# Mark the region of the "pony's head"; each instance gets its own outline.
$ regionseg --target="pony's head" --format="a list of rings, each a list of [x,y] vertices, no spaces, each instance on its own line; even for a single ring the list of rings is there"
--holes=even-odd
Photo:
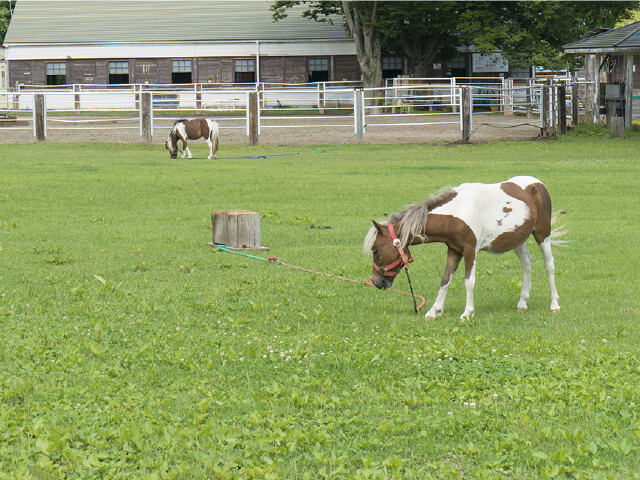
[[[396,235],[393,224],[386,221],[381,223],[373,222],[373,226],[366,236],[364,244],[365,252],[372,253],[373,257],[372,276],[371,280],[374,286],[381,289],[386,289],[391,288],[396,275],[400,272],[403,267],[407,267],[409,262],[413,261],[407,245],[402,242]]]
[[[165,148],[169,151],[171,159],[176,159],[177,157],[178,149],[177,144],[178,140],[177,135],[175,128],[173,128],[170,133],[165,143]]]

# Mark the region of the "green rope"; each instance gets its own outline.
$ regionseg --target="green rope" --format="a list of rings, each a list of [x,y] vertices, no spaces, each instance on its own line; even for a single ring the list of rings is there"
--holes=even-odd
[[[367,124],[365,124],[355,133],[350,138],[343,142],[335,146],[328,149],[318,151],[314,152],[316,154],[328,152],[336,149],[344,145],[354,138],[355,137],[362,131],[366,128]]]

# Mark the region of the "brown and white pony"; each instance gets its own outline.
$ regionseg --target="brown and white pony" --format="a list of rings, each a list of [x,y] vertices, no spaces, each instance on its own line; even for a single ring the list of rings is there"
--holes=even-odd
[[[564,233],[560,228],[552,230],[551,198],[548,191],[541,181],[529,176],[518,176],[497,184],[467,183],[445,190],[421,203],[408,206],[403,210],[390,216],[389,220],[380,223],[374,222],[364,242],[365,251],[373,253],[372,283],[377,287],[384,289],[390,288],[398,272],[412,261],[408,246],[425,243],[440,242],[446,244],[448,248],[446,267],[435,302],[425,316],[426,320],[433,320],[442,314],[446,295],[461,258],[465,259],[465,274],[466,306],[460,320],[472,318],[475,312],[473,293],[475,282],[476,256],[479,251],[499,253],[514,250],[520,261],[523,272],[523,284],[517,308],[520,312],[526,311],[531,288],[531,256],[524,241],[532,234],[542,252],[551,290],[551,312],[558,312],[560,308],[554,273],[554,260],[551,249],[552,239]]]
[[[216,151],[218,147],[219,128],[217,122],[209,119],[199,118],[177,120],[174,124],[164,147],[170,152],[171,159],[177,158],[178,146],[178,141],[181,141],[183,146],[183,154],[181,158],[186,158],[184,157],[193,158],[188,146],[187,140],[191,140],[204,138],[210,150],[209,159],[216,158]]]

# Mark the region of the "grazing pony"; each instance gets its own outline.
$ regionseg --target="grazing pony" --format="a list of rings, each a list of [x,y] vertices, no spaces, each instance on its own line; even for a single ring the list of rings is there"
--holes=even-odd
[[[192,159],[192,155],[188,147],[187,139],[191,140],[204,138],[210,150],[209,159],[216,158],[216,151],[218,147],[219,128],[217,122],[209,119],[199,118],[177,120],[174,124],[168,138],[165,143],[165,147],[170,153],[172,159],[177,158],[178,146],[178,141],[181,141],[183,146],[183,154],[181,158],[185,158],[185,155]]]
[[[373,253],[372,283],[377,287],[384,289],[390,288],[396,275],[413,260],[408,246],[425,243],[440,242],[446,244],[448,248],[446,267],[435,302],[424,318],[431,321],[441,315],[447,292],[460,260],[464,257],[465,271],[466,307],[460,319],[471,319],[474,314],[474,303],[473,292],[475,283],[476,255],[481,250],[498,253],[514,250],[520,261],[523,272],[523,284],[517,308],[520,312],[526,311],[531,288],[531,256],[524,241],[532,234],[542,252],[551,290],[551,312],[558,312],[560,308],[554,273],[554,261],[551,249],[552,238],[564,234],[559,227],[552,231],[551,199],[548,191],[539,179],[528,176],[517,176],[503,182],[493,184],[467,183],[445,190],[421,203],[408,206],[403,210],[390,216],[388,221],[378,223],[374,221],[364,243],[365,251]]]

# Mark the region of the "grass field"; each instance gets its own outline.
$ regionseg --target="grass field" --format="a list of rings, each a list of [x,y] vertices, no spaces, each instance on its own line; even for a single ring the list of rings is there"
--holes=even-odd
[[[194,160],[173,160],[158,146],[111,144],[3,144],[0,152],[0,479],[116,478],[259,479],[533,479],[546,478],[619,479],[640,478],[640,322],[638,236],[640,166],[638,138],[614,139],[575,133],[556,141],[455,146],[346,146],[322,154],[319,147],[221,147],[219,157],[279,154],[265,159],[236,158],[205,161],[207,145],[193,144]],[[532,243],[533,287],[527,314],[516,312],[522,274],[515,254],[478,256],[475,319],[462,325],[457,318],[464,309],[464,286],[459,272],[450,291],[442,318],[430,323],[413,313],[409,297],[210,249],[212,209],[247,209],[261,212],[262,243],[272,249],[258,255],[359,280],[370,278],[371,259],[362,253],[362,242],[372,219],[379,219],[445,186],[468,181],[496,182],[521,173],[543,179],[569,228],[570,247],[554,250],[561,313],[549,313],[549,289],[539,249]],[[417,293],[427,298],[425,313],[435,298],[447,251],[441,244],[413,248],[412,282]],[[395,286],[409,289],[403,275]]]

